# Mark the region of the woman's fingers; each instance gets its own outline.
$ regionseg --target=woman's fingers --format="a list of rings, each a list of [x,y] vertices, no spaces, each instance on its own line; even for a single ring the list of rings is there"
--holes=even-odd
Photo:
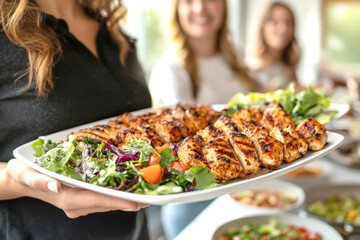
[[[27,166],[16,159],[13,159],[8,162],[7,169],[8,167],[8,173],[17,181],[21,184],[36,190],[44,192],[58,192],[61,187],[61,183],[57,180],[46,175],[40,173]]]
[[[59,198],[58,207],[64,210],[67,216],[71,218],[74,218],[96,212],[102,212],[115,210],[130,211],[136,211],[145,206],[147,206],[147,204],[138,203],[131,201],[101,194],[92,191],[64,186],[63,186],[61,191],[59,193]],[[68,200],[71,199],[71,201]]]

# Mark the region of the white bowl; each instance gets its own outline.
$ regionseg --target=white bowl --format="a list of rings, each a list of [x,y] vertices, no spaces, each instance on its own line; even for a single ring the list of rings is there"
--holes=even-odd
[[[294,183],[304,189],[317,185],[320,185],[327,184],[329,181],[333,167],[331,163],[327,162],[328,160],[324,158],[306,165],[307,166],[319,166],[322,171],[323,172],[319,175],[315,176],[288,176],[284,175],[279,178],[281,179],[290,182]]]
[[[280,191],[286,191],[293,192],[297,196],[297,200],[291,207],[287,208],[279,208],[259,207],[245,204],[241,203],[235,199],[229,194],[230,196],[237,204],[242,210],[242,212],[247,213],[272,213],[283,212],[287,211],[296,212],[305,201],[305,194],[302,188],[295,184],[284,181],[278,180],[270,180],[272,181],[265,182],[247,189],[239,190],[239,192],[250,190],[257,190],[255,191],[267,190],[271,192]]]
[[[332,227],[326,223],[316,219],[308,217],[301,217],[297,215],[291,214],[263,214],[259,215],[253,215],[240,218],[226,223],[217,228],[212,236],[212,240],[217,240],[226,232],[230,229],[236,228],[249,223],[257,224],[264,223],[268,223],[270,219],[275,219],[278,224],[291,224],[297,227],[303,227],[309,231],[313,231],[319,233],[322,237],[323,240],[341,240],[343,239],[339,233]]]

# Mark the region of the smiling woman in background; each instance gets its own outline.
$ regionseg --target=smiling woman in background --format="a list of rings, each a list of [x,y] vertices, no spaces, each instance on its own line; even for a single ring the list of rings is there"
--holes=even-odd
[[[230,38],[230,33],[227,26],[227,8],[225,0],[173,0],[172,5],[170,22],[171,40],[171,47],[168,52],[154,67],[151,76],[149,85],[155,105],[169,105],[184,102],[194,101],[204,104],[224,104],[228,102],[232,96],[238,92],[247,92],[255,88],[254,82],[249,77],[247,71],[238,58],[238,54]]]
[[[293,13],[289,7],[282,3],[278,2],[273,2],[265,7],[258,29],[256,38],[254,42],[255,44],[246,55],[245,61],[249,67],[253,72],[253,76],[261,88],[260,91],[272,91],[281,88],[287,87],[289,83],[293,82],[298,83],[296,72],[296,66],[300,59],[300,51],[299,46],[295,37],[295,21]]]
[[[146,221],[143,204],[108,196],[84,189],[74,188],[63,185],[57,180],[33,170],[15,159],[10,160],[14,148],[42,136],[87,123],[111,117],[126,112],[144,108],[151,106],[151,98],[145,82],[143,72],[137,60],[134,42],[120,31],[119,22],[127,13],[121,1],[107,0],[66,0],[0,0],[0,18],[1,22],[0,41],[0,187],[0,239],[18,240],[33,239],[148,239]]]

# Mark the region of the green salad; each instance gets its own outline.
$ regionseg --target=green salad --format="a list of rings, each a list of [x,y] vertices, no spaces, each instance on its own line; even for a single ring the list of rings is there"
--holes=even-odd
[[[255,224],[249,223],[244,225],[237,228],[230,229],[217,240],[310,240],[321,240],[322,238],[320,234],[316,232],[310,231],[302,227],[297,227],[293,225],[289,224],[277,224],[276,219],[270,219],[269,223]]]
[[[331,97],[326,95],[324,89],[314,89],[310,86],[306,89],[296,93],[294,84],[290,84],[288,88],[284,90],[280,89],[272,92],[263,93],[251,92],[246,95],[242,93],[235,94],[228,103],[229,109],[228,114],[231,114],[238,110],[250,107],[264,107],[266,103],[275,102],[280,103],[293,120],[295,124],[299,124],[303,120],[309,118],[314,118],[323,124],[328,123],[337,113],[336,111],[326,112],[325,109],[328,108],[331,102]]]
[[[55,143],[43,137],[38,138],[32,145],[34,151],[36,156],[36,163],[46,169],[77,180],[100,186],[142,194],[153,195],[169,194],[208,188],[217,186],[214,175],[210,173],[208,168],[199,166],[190,168],[189,170],[185,171],[178,162],[177,153],[177,146],[172,144],[167,144],[159,149],[155,149],[146,142],[134,140],[128,143],[121,149],[108,143],[95,141],[87,138],[83,141],[77,141],[75,136],[70,135],[68,140],[61,143]],[[151,159],[159,159],[159,161],[154,161]]]
[[[333,195],[328,198],[322,201],[317,201],[311,204],[308,209],[314,214],[324,218],[342,223],[347,222],[352,224],[356,226],[360,226],[360,201],[353,196],[347,196],[341,199],[338,195]]]

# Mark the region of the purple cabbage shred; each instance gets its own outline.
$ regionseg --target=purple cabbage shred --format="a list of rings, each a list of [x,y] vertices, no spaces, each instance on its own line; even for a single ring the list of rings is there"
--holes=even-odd
[[[175,157],[179,156],[178,155],[178,145],[177,145],[173,143],[169,143],[169,145],[171,149],[174,154]]]
[[[139,160],[139,157],[137,156],[132,155],[128,154],[123,154],[125,155],[118,156],[116,160],[116,163],[124,162],[130,160]]]
[[[125,152],[115,146],[112,145],[108,143],[105,143],[105,149],[110,151],[116,154],[117,155],[116,162],[117,163],[124,162],[130,160],[139,160],[139,156],[135,156],[140,154],[140,150],[133,148]]]
[[[198,190],[197,186],[191,186],[191,185],[187,188],[187,192],[195,191]]]

